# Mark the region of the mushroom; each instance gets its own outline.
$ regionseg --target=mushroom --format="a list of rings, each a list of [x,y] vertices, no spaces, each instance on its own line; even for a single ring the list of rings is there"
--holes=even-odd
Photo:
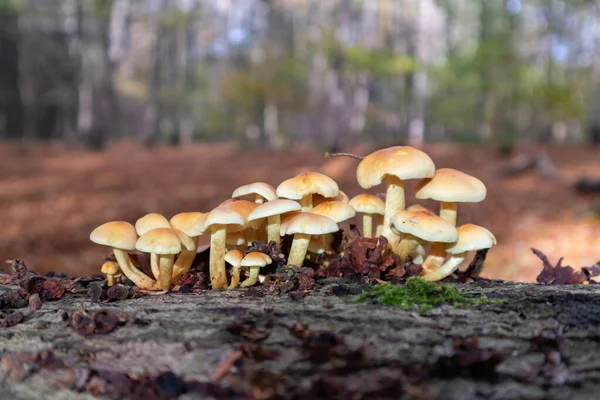
[[[409,146],[396,146],[373,152],[361,161],[357,169],[357,176],[358,182],[362,188],[367,189],[379,185],[385,178],[386,190],[386,199],[382,235],[388,239],[390,246],[393,250],[400,239],[391,231],[390,224],[391,217],[398,211],[405,209],[405,203],[404,180],[428,178],[433,176],[435,172],[435,166],[431,158],[424,152]]]
[[[246,239],[242,232],[229,232],[227,233],[226,242],[226,249],[229,250],[240,250],[244,248],[246,243]]]
[[[305,212],[300,212],[289,221],[286,228],[286,234],[293,234],[294,236],[288,259],[288,264],[293,265],[300,269],[305,258],[309,243],[312,235],[322,235],[335,232],[339,230],[338,225],[331,219],[322,215]]]
[[[327,198],[336,197],[339,193],[339,189],[337,183],[329,177],[323,174],[316,172],[308,172],[300,174],[281,183],[276,190],[278,197],[295,200],[299,200],[302,207],[302,211],[310,211],[313,206],[313,194],[319,194]]]
[[[241,263],[241,267],[249,267],[250,269],[249,277],[240,284],[241,287],[250,287],[258,282],[259,276],[260,268],[265,266],[271,263],[272,259],[267,255],[263,253],[259,252],[250,252],[242,259]]]
[[[138,239],[134,226],[128,222],[122,221],[114,221],[103,224],[92,231],[90,235],[90,240],[95,243],[111,247],[121,270],[129,279],[142,289],[146,289],[151,290],[156,289],[156,282],[135,267],[127,251],[135,250],[135,246]]]
[[[342,190],[338,190],[338,195],[332,198],[327,198],[319,194],[317,194],[313,195],[313,207],[316,206],[325,201],[339,201],[345,203],[349,203],[349,199],[345,192],[342,191]]]
[[[153,229],[162,228],[170,228],[172,227],[168,220],[163,215],[156,213],[149,213],[142,217],[137,220],[135,224],[135,228],[138,236],[141,236],[149,231]],[[151,269],[154,276],[158,281],[159,270],[158,267],[158,259],[156,255],[151,253],[150,257],[151,259]]]
[[[404,262],[409,255],[415,264],[419,264],[423,263],[423,255],[426,242],[437,243],[435,242],[452,243],[457,239],[457,232],[456,228],[434,213],[427,211],[411,211],[404,210],[396,212],[390,222],[392,231],[397,234],[403,234],[404,236],[398,247],[398,254]]]
[[[245,185],[238,188],[233,192],[232,197],[233,199],[249,195],[253,196],[254,202],[260,204],[264,203],[265,201],[269,201],[276,200],[278,197],[274,187],[268,184],[263,182],[258,182],[246,185]]]
[[[373,194],[368,194],[364,193],[356,196],[350,200],[349,204],[359,213],[363,213],[363,236],[369,238],[373,237],[373,214],[384,216],[385,202],[377,196]],[[379,229],[379,221],[377,221],[377,226]]]
[[[120,269],[117,263],[110,261],[106,261],[101,268],[101,272],[107,276],[107,282],[108,286],[112,286],[120,280]]]
[[[243,217],[244,221],[242,232],[246,240],[246,244],[249,246],[255,241],[257,240],[257,230],[259,230],[265,222],[265,218],[257,219],[250,221],[248,219],[250,213],[256,209],[260,205],[246,200],[236,200],[225,205],[224,207],[228,208],[236,212]]]
[[[431,199],[440,201],[440,216],[452,224],[456,226],[457,216],[457,202],[464,202],[476,203],[484,200],[487,193],[485,185],[478,179],[472,176],[457,170],[450,168],[441,168],[435,172],[435,175],[431,178],[420,181],[416,189],[415,197],[419,199]]]
[[[225,262],[229,263],[233,268],[231,274],[231,282],[228,289],[233,289],[239,284],[240,280],[240,270],[242,259],[244,258],[244,254],[238,250],[231,250],[226,253],[224,257]]]
[[[456,227],[457,215],[457,202],[470,202],[474,203],[483,201],[486,196],[486,187],[480,180],[474,177],[457,170],[449,168],[438,169],[432,179],[423,179],[417,186],[415,196],[419,199],[431,199],[440,201],[440,217],[446,220]],[[445,250],[443,245],[439,243],[432,245],[429,258],[424,262],[434,269],[439,268],[445,258]]]
[[[169,222],[172,227],[181,231],[191,238],[195,245],[194,251],[190,251],[186,249],[182,249],[173,266],[173,271],[172,282],[177,282],[182,275],[190,270],[191,267],[196,255],[196,249],[198,245],[199,237],[203,234],[195,228],[195,223],[203,224],[207,217],[208,213],[194,212],[185,212],[177,214],[170,219]]]
[[[446,251],[452,255],[439,269],[427,271],[421,276],[424,280],[432,281],[439,281],[452,274],[466,258],[469,251],[476,251],[490,248],[497,243],[493,234],[487,229],[477,225],[471,224],[466,224],[461,226],[457,229],[458,233],[458,240],[446,247]]]
[[[287,226],[292,219],[302,211],[292,211],[288,213],[281,217],[280,232],[280,236],[282,237],[286,235],[286,232]]]
[[[188,251],[195,251],[196,245],[190,237],[181,231],[173,228],[158,228],[149,231],[144,234],[137,240],[136,249],[140,251],[155,254],[158,260],[158,266],[159,272],[158,277],[158,281],[162,290],[170,290],[173,274],[174,256],[182,251],[182,247]]]
[[[224,256],[226,251],[226,239],[228,226],[232,231],[241,230],[245,222],[243,217],[233,210],[225,207],[217,207],[209,213],[204,223],[201,227],[197,224],[194,226],[201,232],[206,232],[210,231],[211,236],[210,245],[210,252],[209,269],[211,284],[213,289],[225,289],[227,286],[227,280]]]
[[[355,209],[350,204],[337,201],[328,201],[320,204],[312,209],[311,213],[322,215],[329,218],[338,224],[354,217],[356,213]],[[333,238],[331,233],[324,234],[321,239],[324,244],[326,251],[333,251],[331,245]]]
[[[274,241],[279,248],[281,235],[280,236],[281,215],[287,213],[294,211],[299,211],[301,208],[300,204],[296,201],[284,199],[277,199],[262,204],[253,210],[248,216],[248,221],[250,222],[258,219],[263,220],[267,217],[267,242]]]

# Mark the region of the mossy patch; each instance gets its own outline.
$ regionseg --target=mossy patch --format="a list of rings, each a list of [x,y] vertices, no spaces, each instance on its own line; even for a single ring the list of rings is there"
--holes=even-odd
[[[393,306],[399,306],[405,309],[415,308],[421,313],[428,311],[437,306],[445,304],[460,308],[485,304],[493,304],[502,303],[502,300],[490,299],[484,296],[474,299],[466,298],[460,290],[453,286],[429,282],[417,277],[411,277],[402,285],[384,284],[378,285],[354,298],[353,302],[357,303],[370,299],[375,299],[381,304]]]

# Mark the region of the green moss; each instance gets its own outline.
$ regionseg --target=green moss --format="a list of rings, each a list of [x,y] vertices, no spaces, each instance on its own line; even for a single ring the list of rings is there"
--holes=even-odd
[[[361,302],[370,299],[377,299],[379,303],[392,306],[399,306],[405,309],[409,309],[415,307],[421,314],[433,308],[442,304],[447,304],[457,307],[463,307],[494,303],[502,303],[502,300],[491,300],[483,296],[476,299],[467,299],[460,290],[455,287],[448,285],[441,285],[431,282],[429,282],[417,277],[410,277],[404,285],[381,284],[374,287],[367,292],[361,294],[354,299],[353,302]]]

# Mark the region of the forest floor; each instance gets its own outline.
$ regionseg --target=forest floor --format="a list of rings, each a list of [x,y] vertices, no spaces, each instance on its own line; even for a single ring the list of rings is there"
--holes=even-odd
[[[330,175],[350,197],[362,192],[355,178],[356,160],[345,158],[325,159],[322,152],[308,148],[298,147],[288,152],[274,152],[263,148],[243,152],[225,144],[197,144],[189,147],[145,149],[130,143],[121,143],[99,153],[65,149],[57,145],[37,146],[25,152],[6,144],[0,145],[0,260],[22,258],[36,271],[58,271],[73,275],[85,275],[96,272],[103,261],[106,249],[89,242],[89,234],[94,227],[109,220],[134,220],[149,212],[158,212],[169,216],[184,211],[208,211],[230,195],[237,186],[255,181],[265,181],[275,186],[285,179],[305,170],[315,170]],[[473,222],[487,227],[497,236],[499,244],[489,254],[483,276],[491,278],[534,281],[541,264],[531,252],[530,247],[540,248],[553,261],[564,256],[564,263],[579,267],[593,264],[600,259],[600,197],[578,195],[571,186],[579,176],[600,176],[600,157],[597,149],[561,147],[547,149],[549,156],[561,173],[557,181],[545,180],[535,171],[508,178],[495,178],[494,173],[508,162],[492,149],[463,145],[426,145],[423,149],[431,155],[437,167],[453,167],[479,177],[488,186],[488,197],[483,203],[459,205],[459,223]],[[408,182],[408,204],[415,203],[412,193],[414,182]],[[346,149],[364,156],[369,148]],[[527,154],[531,149],[520,148],[517,153]],[[435,208],[435,202],[423,202],[426,206]],[[384,192],[383,186],[374,192]]]

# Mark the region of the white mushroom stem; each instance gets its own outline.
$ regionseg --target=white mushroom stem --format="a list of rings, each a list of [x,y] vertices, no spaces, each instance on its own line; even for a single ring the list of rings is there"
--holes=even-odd
[[[263,204],[265,199],[260,195],[258,194],[254,194],[254,202],[258,204]]]
[[[159,279],[160,272],[159,263],[159,258],[157,254],[153,253],[152,252],[150,256],[151,266],[151,270],[154,277],[158,282]]]
[[[300,204],[302,208],[301,210],[302,212],[306,212],[310,211],[313,207],[313,198],[312,194],[310,194],[305,196],[300,199]]]
[[[422,266],[425,273],[433,272],[441,267],[445,260],[446,256],[445,248],[443,243],[434,242],[431,248],[430,253],[423,263]]]
[[[296,233],[294,236],[288,259],[288,265],[295,265],[298,269],[302,267],[310,241],[311,235],[300,233]]]
[[[209,269],[211,284],[213,289],[223,289],[227,288],[227,280],[224,256],[226,251],[226,225],[213,225],[211,229],[210,252]]]
[[[244,230],[244,235],[246,239],[246,242],[247,246],[251,246],[253,242],[257,240],[257,235],[255,230],[251,228],[248,228]]]
[[[178,257],[173,266],[172,283],[176,282],[180,279],[183,274],[189,271],[196,256],[196,249],[190,251],[183,249],[182,250]],[[199,236],[195,237],[191,237],[197,247],[199,240]]]
[[[275,241],[278,248],[280,245],[281,239],[280,232],[280,228],[281,220],[280,215],[274,215],[267,218],[267,242]]]
[[[397,211],[405,209],[405,197],[404,182],[395,176],[391,175],[386,175],[386,196],[383,227],[382,235],[386,237],[391,248],[394,249],[399,240],[399,236],[393,233],[390,228],[390,224],[391,218]]]
[[[457,221],[457,202],[440,202],[440,217],[455,226]]]
[[[121,249],[113,248],[113,252],[121,270],[125,276],[126,276],[140,288],[143,289],[154,289],[157,285],[156,281],[153,280],[135,267],[127,251]]]
[[[240,284],[240,287],[248,287],[252,286],[258,282],[259,276],[260,266],[255,266],[257,267],[251,267],[249,273],[249,277]]]
[[[164,254],[158,256],[158,262],[160,271],[158,280],[162,289],[168,291],[171,287],[171,281],[173,272],[174,256],[173,254]]]
[[[413,263],[418,264],[422,264],[423,260],[424,248],[422,240],[412,235],[408,234],[404,234],[404,238],[400,242],[398,246],[398,254],[403,261],[406,261],[409,256],[411,257]]]
[[[229,286],[229,289],[233,289],[238,286],[238,285],[240,281],[240,267],[233,266],[233,268],[231,272],[231,282]]]
[[[373,237],[373,215],[371,214],[363,214],[363,236],[367,238],[369,238]]]
[[[382,235],[383,231],[383,224],[384,216],[382,215],[377,215],[377,223],[375,231],[375,237],[379,237]]]
[[[457,269],[466,258],[467,252],[457,254],[453,255],[450,259],[439,268],[435,270],[431,271],[427,271],[421,276],[424,280],[431,281],[437,281],[441,280],[450,275]]]

